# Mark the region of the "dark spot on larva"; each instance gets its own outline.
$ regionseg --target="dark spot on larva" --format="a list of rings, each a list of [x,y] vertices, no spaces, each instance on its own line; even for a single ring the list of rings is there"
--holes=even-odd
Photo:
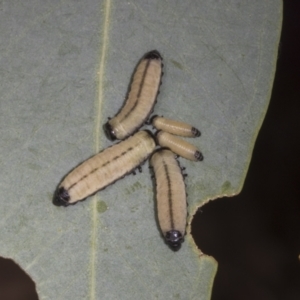
[[[144,55],[144,59],[158,59],[162,60],[162,58],[160,54],[157,50],[153,50],[149,52]]]
[[[196,152],[195,150],[194,156],[198,161],[202,161],[204,158],[201,152],[197,150]]]
[[[116,136],[114,131],[111,125],[110,124],[108,120],[107,124],[106,122],[103,127],[104,129],[105,134],[109,140],[113,141],[116,140]]]
[[[110,161],[108,161],[101,166],[104,167],[110,163]]]
[[[64,187],[60,187],[56,192],[54,196],[53,203],[54,205],[59,206],[68,206],[69,204],[70,197],[68,192]]]
[[[192,130],[192,134],[196,137],[198,137],[202,134],[201,133],[197,128],[193,127],[192,127],[191,132]]]
[[[169,230],[165,235],[165,240],[166,242],[173,251],[178,251],[181,247],[181,245],[184,241],[184,239],[181,233],[177,230]]]
[[[90,173],[91,174],[97,171],[99,169],[97,168],[93,169]],[[88,174],[84,176],[83,176],[81,180],[83,180],[83,179],[88,177],[90,175]]]

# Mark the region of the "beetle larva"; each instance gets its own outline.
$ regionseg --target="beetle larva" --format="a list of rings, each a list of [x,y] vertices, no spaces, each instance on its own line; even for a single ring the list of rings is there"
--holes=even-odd
[[[152,125],[157,129],[160,130],[176,135],[187,137],[198,137],[201,135],[200,131],[196,128],[186,123],[173,120],[158,116],[153,116],[151,120]]]
[[[85,161],[70,172],[62,181],[58,187],[53,202],[54,204],[60,206],[67,206],[82,200],[113,183],[127,174],[131,172],[145,161],[154,150],[156,145],[153,136],[148,131],[139,131],[134,135],[125,140],[106,149]]]
[[[137,131],[144,123],[152,111],[155,104],[161,82],[162,70],[163,65],[162,62],[162,58],[160,54],[156,49],[145,54],[138,64],[132,77],[132,80],[127,98],[124,105],[120,110],[115,117],[111,118],[104,126],[105,133],[110,140],[123,139]]]
[[[159,225],[166,242],[172,250],[176,251],[179,250],[184,239],[186,229],[187,215],[187,207],[185,186],[183,174],[174,153],[166,149],[162,149],[154,153],[150,159],[150,163],[154,171],[156,187],[157,214]]]
[[[156,135],[157,141],[160,146],[168,148],[174,152],[175,153],[187,159],[195,161],[201,161],[203,160],[203,156],[201,152],[193,145],[180,138],[177,137],[169,133],[162,131],[158,131]]]

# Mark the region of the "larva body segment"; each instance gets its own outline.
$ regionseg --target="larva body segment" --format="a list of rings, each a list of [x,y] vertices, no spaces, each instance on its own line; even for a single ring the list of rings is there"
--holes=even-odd
[[[153,168],[156,186],[157,215],[160,228],[166,242],[172,250],[176,251],[180,249],[181,244],[184,240],[184,236],[186,231],[187,213],[187,207],[185,185],[181,169],[177,160],[172,152],[166,149],[162,149],[154,153],[150,159],[150,163]]]
[[[85,161],[70,172],[62,181],[58,187],[53,202],[55,205],[62,206],[67,206],[82,200],[113,183],[127,174],[131,172],[145,161],[154,150],[156,145],[153,137],[148,131],[139,131],[139,132],[125,140],[106,149]]]
[[[105,133],[110,140],[123,139],[131,135],[139,129],[147,119],[152,111],[155,104],[161,82],[162,70],[163,65],[162,62],[162,58],[160,54],[156,49],[145,54],[138,64],[133,75],[127,98],[124,105],[115,117],[111,118],[104,126]]]
[[[175,153],[187,159],[194,161],[201,161],[203,160],[203,156],[201,152],[193,145],[180,138],[177,137],[169,133],[162,131],[158,131],[156,135],[157,141],[160,146],[163,147],[169,148],[171,150]]]
[[[160,130],[176,135],[187,137],[198,137],[201,135],[200,131],[196,128],[186,123],[173,120],[158,116],[153,116],[151,122],[152,120],[152,124],[156,129]]]

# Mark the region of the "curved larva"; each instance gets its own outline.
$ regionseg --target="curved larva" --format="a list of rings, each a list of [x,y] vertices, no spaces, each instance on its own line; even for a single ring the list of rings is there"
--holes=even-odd
[[[175,251],[179,250],[184,239],[186,229],[187,215],[187,207],[185,185],[184,180],[180,166],[173,153],[168,150],[164,149],[158,151],[153,154],[150,160],[150,163],[153,168],[156,184],[157,215],[160,228],[167,244],[169,245],[171,249]]]
[[[118,113],[104,125],[104,129],[107,136],[110,140],[123,139],[132,134],[140,128],[149,116],[155,104],[161,82],[162,70],[163,65],[162,62],[162,58],[160,54],[156,49],[145,54],[138,64],[133,75],[131,84],[127,98],[124,105]]]
[[[68,206],[84,199],[111,184],[131,172],[147,159],[154,150],[156,145],[154,139],[151,134],[146,131],[139,131],[139,132],[125,140],[106,149],[85,161],[75,168],[65,177],[58,187],[54,197],[53,204],[60,206]]]
[[[177,135],[187,137],[198,137],[201,135],[200,131],[196,128],[186,123],[173,120],[158,116],[153,116],[151,122],[152,124],[156,129],[165,131],[166,132]]]
[[[177,137],[169,133],[163,131],[159,131],[156,135],[157,141],[160,146],[168,148],[174,152],[175,153],[187,159],[195,161],[201,161],[203,160],[203,156],[201,152],[193,145],[180,138]]]

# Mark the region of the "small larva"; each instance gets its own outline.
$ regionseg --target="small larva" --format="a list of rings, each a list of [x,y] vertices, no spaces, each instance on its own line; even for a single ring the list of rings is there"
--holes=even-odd
[[[155,104],[161,82],[162,70],[163,65],[162,62],[162,58],[160,54],[156,49],[145,54],[138,64],[132,77],[132,80],[128,95],[124,105],[120,110],[115,117],[111,118],[104,126],[104,130],[107,136],[110,140],[123,139],[132,134],[140,128],[149,116]]]
[[[196,128],[188,124],[170,119],[169,119],[162,117],[156,115],[151,118],[151,122],[154,127],[159,130],[162,130],[169,133],[176,135],[187,137],[198,137],[201,135],[200,131]]]
[[[67,206],[82,200],[113,183],[127,174],[131,172],[147,159],[154,150],[156,146],[155,141],[151,133],[144,131],[139,131],[134,135],[125,140],[106,149],[85,161],[70,172],[62,181],[58,187],[53,200],[53,203],[58,206]]]
[[[162,131],[158,131],[156,134],[157,141],[160,146],[163,147],[169,148],[171,150],[175,153],[187,159],[195,161],[201,161],[203,160],[203,156],[201,152],[193,145],[180,138],[177,137],[169,133]]]
[[[166,242],[172,250],[176,251],[179,250],[184,239],[186,229],[187,217],[187,207],[185,186],[183,174],[175,155],[170,150],[162,149],[153,154],[150,160],[150,164],[154,171],[154,175],[156,184],[156,192],[157,214],[159,225]]]

